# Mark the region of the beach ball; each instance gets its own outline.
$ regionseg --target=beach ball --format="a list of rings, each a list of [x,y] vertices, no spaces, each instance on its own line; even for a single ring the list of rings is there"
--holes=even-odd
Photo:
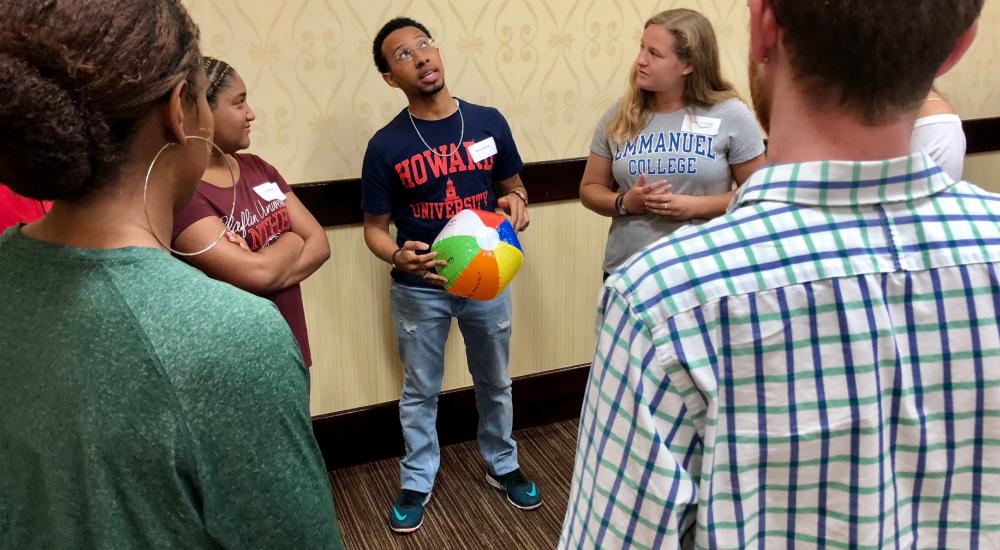
[[[520,268],[523,258],[523,251],[513,227],[506,217],[495,212],[467,209],[461,211],[448,222],[434,241],[430,250],[437,252],[437,259],[447,261],[446,265],[437,268],[438,274],[448,279],[447,290],[456,295],[481,300],[495,299],[508,285]]]

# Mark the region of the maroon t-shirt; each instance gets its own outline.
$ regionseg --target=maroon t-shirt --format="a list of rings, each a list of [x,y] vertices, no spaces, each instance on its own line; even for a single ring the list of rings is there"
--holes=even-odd
[[[183,210],[175,215],[173,234],[173,239],[195,222],[208,217],[218,217],[231,230],[245,239],[250,249],[255,252],[279,239],[282,234],[291,230],[290,217],[284,201],[276,198],[263,187],[259,192],[254,189],[262,185],[273,188],[275,183],[282,193],[290,193],[291,189],[274,167],[255,155],[249,154],[235,154],[240,171],[236,195],[236,207],[233,219],[229,219],[233,198],[232,188],[221,188],[204,181],[199,184],[191,201]],[[263,297],[274,302],[287,322],[299,343],[305,364],[311,366],[311,357],[300,286],[296,284]]]

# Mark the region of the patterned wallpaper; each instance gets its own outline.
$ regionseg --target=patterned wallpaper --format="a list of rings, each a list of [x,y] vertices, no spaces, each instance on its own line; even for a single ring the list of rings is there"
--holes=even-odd
[[[189,0],[185,1],[201,28],[204,53],[230,61],[248,84],[251,104],[257,113],[252,150],[276,165],[290,183],[358,177],[365,147],[371,134],[395,115],[406,103],[402,93],[388,87],[374,68],[370,53],[372,37],[384,20],[405,14],[425,23],[440,43],[451,93],[470,101],[496,106],[507,116],[525,161],[533,161],[585,156],[595,124],[604,110],[621,95],[645,18],[660,10],[675,7],[697,8],[711,19],[719,36],[724,72],[746,98],[747,8],[740,0],[649,1],[643,0]],[[977,42],[961,65],[938,84],[966,119],[1000,114],[1000,1],[987,1]]]

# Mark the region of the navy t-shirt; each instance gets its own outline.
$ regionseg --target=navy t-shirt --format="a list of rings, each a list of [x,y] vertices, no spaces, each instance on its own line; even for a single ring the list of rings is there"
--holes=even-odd
[[[397,243],[400,247],[406,241],[420,241],[430,245],[450,218],[464,209],[495,210],[497,206],[494,182],[505,180],[519,173],[523,166],[507,122],[497,109],[480,106],[459,100],[460,110],[445,119],[434,121],[413,119],[420,134],[430,147],[442,154],[452,153],[447,157],[436,155],[427,148],[416,132],[405,109],[372,137],[367,147],[362,170],[362,209],[369,214],[391,214],[397,229]],[[493,138],[497,153],[475,162],[469,147]],[[419,277],[394,269],[392,275],[396,281],[410,286],[431,287]],[[459,143],[464,118],[464,139]]]

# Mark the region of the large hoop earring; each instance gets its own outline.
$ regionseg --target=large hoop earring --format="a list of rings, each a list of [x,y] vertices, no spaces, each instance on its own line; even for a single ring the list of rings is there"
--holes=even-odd
[[[162,146],[153,159],[146,173],[143,190],[143,209],[146,220],[150,227],[150,231],[158,243],[175,255],[188,257],[198,255],[206,252],[210,250],[220,242],[229,230],[229,227],[224,227],[219,237],[203,249],[193,252],[181,252],[174,249],[162,241],[156,233],[151,222],[147,206],[147,195],[150,175],[156,162],[164,151],[177,143],[169,142]],[[232,220],[235,213],[235,209],[237,197],[237,183],[234,172],[231,165],[227,162],[228,167],[233,185],[233,200],[229,219]],[[225,160],[225,153],[212,141],[206,138],[194,135],[189,135],[185,139],[196,139],[204,141],[213,147]]]

